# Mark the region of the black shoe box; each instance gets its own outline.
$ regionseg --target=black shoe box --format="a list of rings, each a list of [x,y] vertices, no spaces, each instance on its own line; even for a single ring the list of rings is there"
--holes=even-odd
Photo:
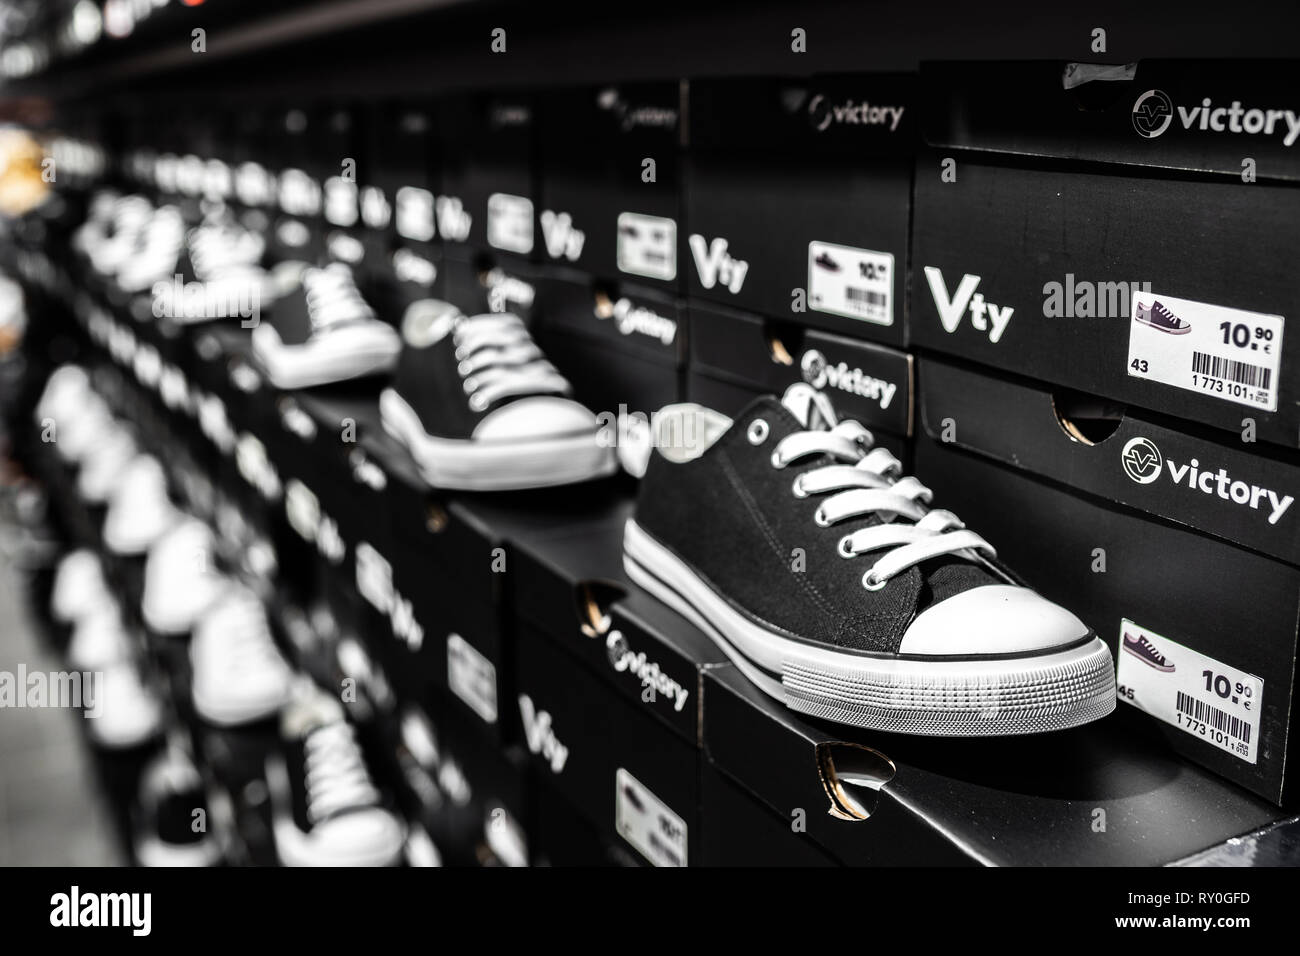
[[[832,333],[807,328],[791,322],[767,320],[734,310],[693,303],[689,309],[692,332],[686,398],[733,416],[758,395],[783,393],[788,386],[803,381],[827,393],[841,417],[857,419],[872,431],[878,443],[900,454],[912,429],[913,389],[913,357],[899,350]]]
[[[549,358],[574,386],[575,398],[593,409],[617,415],[631,411],[650,414],[680,398],[688,335],[685,311],[676,297],[641,285],[594,282],[576,271],[552,269],[538,282],[538,302],[531,331]]]
[[[925,71],[928,150],[918,157],[913,228],[913,308],[909,335],[914,345],[1218,428],[1241,432],[1249,420],[1259,439],[1295,448],[1300,439],[1300,413],[1289,368],[1299,360],[1300,345],[1284,333],[1287,317],[1296,314],[1297,294],[1279,265],[1300,239],[1300,167],[1283,142],[1287,121],[1270,137],[1200,127],[1196,111],[1236,107],[1257,113],[1292,70],[1288,65],[1222,63],[1139,62],[1083,83],[1097,69],[1087,65],[1045,64],[935,65]],[[1162,302],[1192,328],[1174,335],[1138,321],[1138,307]],[[1012,88],[1025,109],[994,108]]]
[[[625,841],[652,865],[686,866],[699,855],[698,783],[699,753],[696,743],[680,736],[650,714],[643,704],[630,702],[538,631],[525,627],[518,637],[518,711],[533,768],[608,839]]]
[[[1121,714],[1092,725],[1056,733],[1017,737],[952,739],[902,736],[818,722],[798,714],[762,693],[731,665],[707,670],[704,691],[704,740],[709,763],[759,802],[783,829],[773,832],[773,855],[790,856],[787,830],[841,863],[851,865],[1163,865],[1278,819],[1279,810],[1171,754],[1136,714]],[[758,830],[722,850],[738,860],[762,855],[751,840]]]
[[[441,190],[435,202],[438,232],[448,257],[470,260],[477,254],[502,254],[529,260],[540,244],[535,232],[536,183],[534,170],[536,107],[533,96],[527,94],[476,92],[446,97],[438,102],[439,151],[441,162]]]
[[[539,201],[537,221],[537,257],[543,262],[579,270],[602,280],[631,282],[668,291],[678,290],[686,253],[681,203],[682,84],[667,82],[568,88],[548,92],[539,97]]]
[[[1240,180],[1245,157],[1254,158],[1258,179],[1300,181],[1300,162],[1291,146],[1300,134],[1300,119],[1275,109],[1271,132],[1266,131],[1271,106],[1281,106],[1277,93],[1292,86],[1295,64],[1284,60],[1141,60],[1120,65],[1076,63],[1048,60],[1013,62],[928,62],[921,65],[920,78],[924,139],[932,145],[1018,156],[1054,157],[1162,169],[1222,173]],[[1018,104],[1013,111],[1005,107],[1011,100]]]
[[[726,660],[721,651],[695,627],[625,579],[621,573],[622,533],[628,507],[580,530],[524,545],[519,550],[514,581],[520,718],[525,743],[537,769],[612,842],[656,865],[684,865],[698,858],[700,847],[696,769],[701,730],[700,688],[703,670]]]
[[[799,829],[795,818],[783,819],[706,760],[701,769],[702,865],[722,867],[831,867],[841,865]]]
[[[1300,584],[1289,511],[1272,527],[1265,506],[1256,511],[1217,495],[1219,468],[1228,470],[1237,487],[1283,475],[1279,491],[1287,489],[1288,466],[1133,416],[1124,419],[1112,435],[1092,445],[1073,439],[1055,421],[1050,396],[1030,386],[989,379],[929,362],[922,364],[923,433],[917,439],[915,474],[935,491],[936,501],[986,537],[1005,561],[1045,596],[1071,609],[1109,643],[1116,655],[1121,701],[1144,711],[1177,751],[1276,803],[1294,802],[1287,758],[1293,742]],[[1166,673],[1122,647],[1125,634],[1147,638],[1176,668]],[[1171,479],[1171,471],[1191,468],[1194,460],[1210,491],[1192,489]]]
[[[908,237],[916,127],[913,117],[914,80],[908,76],[859,74],[803,78],[700,79],[690,82],[685,212],[688,231],[682,268],[689,297],[893,345],[905,343]]]
[[[527,866],[531,861],[531,847],[536,815],[535,783],[526,755],[518,745],[502,745],[484,730],[483,725],[443,694],[435,691],[424,700],[424,709],[436,730],[440,765],[439,780],[448,787],[452,800],[462,808],[455,819],[458,824],[468,824],[476,863],[483,866]]]
[[[505,255],[477,254],[470,260],[448,258],[443,264],[443,288],[446,299],[467,315],[490,313],[513,313],[528,322],[537,310],[537,289],[538,273],[536,267],[517,257]]]

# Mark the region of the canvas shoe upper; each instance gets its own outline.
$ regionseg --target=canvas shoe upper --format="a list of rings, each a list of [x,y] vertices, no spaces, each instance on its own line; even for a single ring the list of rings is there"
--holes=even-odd
[[[855,422],[838,420],[825,395],[799,383],[782,398],[756,399],[735,421],[698,406],[668,407],[654,419],[654,446],[625,539],[625,563],[630,576],[702,626],[761,688],[800,710],[850,724],[911,733],[970,735],[1025,733],[1071,726],[1108,714],[1115,704],[1112,660],[1104,644],[1073,614],[1039,597],[996,560],[993,547],[950,512],[931,507],[931,493]]]
[[[480,490],[518,489],[571,483],[608,475],[616,466],[612,440],[607,440],[595,415],[570,397],[570,384],[546,358],[517,315],[492,313],[466,317],[448,303],[426,299],[410,305],[402,322],[403,347],[393,386],[381,395],[380,411],[385,429],[407,447],[426,480],[435,487]]]
[[[304,388],[390,372],[400,349],[400,337],[392,327],[379,320],[356,286],[350,269],[339,262],[322,268],[306,267],[296,287],[281,295],[267,317],[253,330],[253,353],[274,386],[284,389]]]
[[[263,605],[254,592],[236,584],[220,596],[196,623],[190,650],[192,669],[192,696],[196,711],[208,722],[221,726],[238,726],[264,719],[276,713],[288,700],[293,676],[272,638]]]
[[[268,759],[266,770],[272,801],[273,824],[277,853],[282,863],[292,866],[381,866],[394,864],[401,855],[405,836],[401,821],[385,806],[380,792],[374,784],[352,727],[346,720],[339,701],[312,688],[301,691],[282,713],[280,750]]]

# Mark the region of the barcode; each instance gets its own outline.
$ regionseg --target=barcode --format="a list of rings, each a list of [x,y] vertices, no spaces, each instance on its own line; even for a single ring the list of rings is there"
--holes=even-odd
[[[1187,715],[1195,720],[1245,743],[1249,745],[1251,738],[1251,724],[1180,691],[1177,695],[1176,707],[1179,712]]]
[[[1270,387],[1272,369],[1194,351],[1192,364],[1194,373],[1226,380],[1243,385],[1265,389]]]
[[[883,307],[886,302],[886,295],[880,292],[852,287],[846,287],[845,292],[846,298],[851,305],[874,307]]]

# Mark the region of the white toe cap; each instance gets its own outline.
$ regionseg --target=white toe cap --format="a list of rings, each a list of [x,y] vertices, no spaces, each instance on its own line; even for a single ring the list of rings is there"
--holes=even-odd
[[[595,431],[598,425],[595,415],[581,404],[567,398],[547,396],[533,396],[511,402],[490,413],[478,423],[473,434],[475,440],[500,442],[544,439],[548,437]]]
[[[956,656],[1000,654],[1032,654],[1085,638],[1089,629],[1071,612],[1047,600],[1028,588],[1006,585],[988,585],[961,592],[922,611],[906,631],[899,649],[900,654]]]

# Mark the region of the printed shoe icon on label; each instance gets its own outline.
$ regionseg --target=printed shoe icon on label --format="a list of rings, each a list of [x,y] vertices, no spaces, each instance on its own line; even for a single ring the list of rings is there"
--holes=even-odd
[[[1189,323],[1179,317],[1157,300],[1148,306],[1141,303],[1137,305],[1135,321],[1152,327],[1158,330],[1171,334],[1185,334],[1191,331],[1192,327]]]
[[[841,271],[841,266],[826,252],[824,251],[815,258],[814,262],[818,267],[830,272],[837,272]]]
[[[1123,649],[1151,667],[1161,672],[1170,673],[1175,671],[1176,667],[1166,659],[1144,635],[1133,636],[1126,631],[1123,636]]]

